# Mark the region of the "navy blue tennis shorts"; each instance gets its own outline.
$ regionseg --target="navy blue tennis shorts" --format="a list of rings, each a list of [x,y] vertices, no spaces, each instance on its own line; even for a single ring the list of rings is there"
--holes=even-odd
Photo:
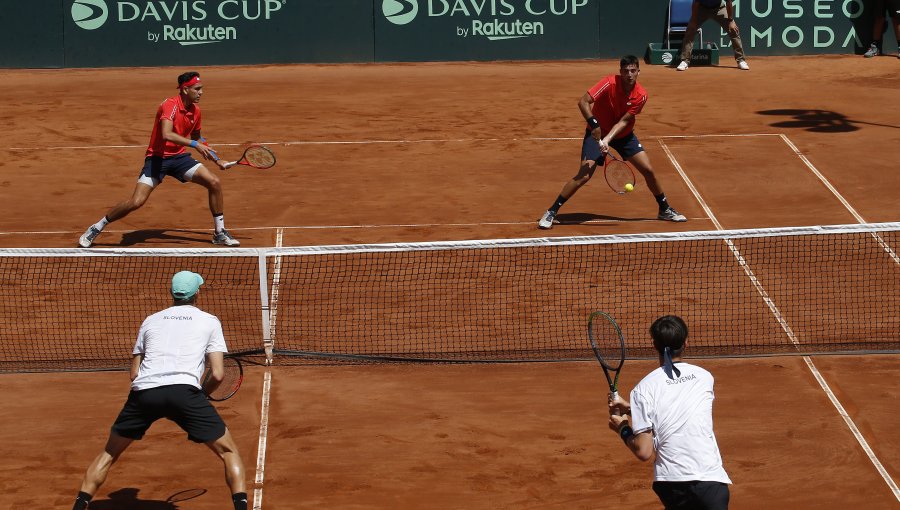
[[[204,443],[217,440],[225,434],[226,427],[224,422],[201,390],[191,385],[180,384],[156,387],[144,390],[131,390],[126,401],[111,430],[118,435],[129,439],[140,440],[153,423],[162,418],[166,418],[174,422],[186,432],[190,440],[199,443]]]
[[[624,137],[611,140],[609,145],[616,150],[623,160],[627,160],[644,150],[636,135],[632,132]],[[591,136],[591,131],[587,129],[583,140],[582,151],[581,155],[582,161],[595,161],[602,166],[605,162],[605,156],[601,154],[598,141]]]
[[[171,176],[182,182],[190,182],[195,172],[202,164],[193,158],[188,152],[167,158],[156,156],[147,157],[142,168],[138,181],[153,187],[159,185],[166,176]]]

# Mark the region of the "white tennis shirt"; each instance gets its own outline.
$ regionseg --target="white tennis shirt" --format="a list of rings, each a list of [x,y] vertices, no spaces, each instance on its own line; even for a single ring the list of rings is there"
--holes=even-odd
[[[142,390],[166,385],[187,384],[201,388],[200,379],[204,373],[206,353],[215,352],[228,352],[220,322],[217,317],[190,305],[182,305],[168,308],[147,317],[140,328],[132,355],[144,354],[136,377],[131,386],[133,390]]]
[[[682,373],[671,380],[660,367],[644,377],[631,392],[632,429],[637,433],[653,430],[656,458],[654,467],[655,481],[714,481],[731,484],[730,480],[723,467],[721,457],[713,430],[712,412],[714,377],[703,368],[679,361],[676,366]]]

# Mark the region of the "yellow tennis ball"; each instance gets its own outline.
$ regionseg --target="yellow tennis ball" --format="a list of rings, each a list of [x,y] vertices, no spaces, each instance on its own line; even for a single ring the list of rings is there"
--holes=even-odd
[[[634,191],[634,187],[632,184],[628,183],[626,185],[625,183],[624,189],[626,192],[630,192]]]

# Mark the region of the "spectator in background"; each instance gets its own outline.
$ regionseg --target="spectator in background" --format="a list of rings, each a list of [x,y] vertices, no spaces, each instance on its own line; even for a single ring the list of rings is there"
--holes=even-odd
[[[864,5],[867,10],[871,8],[874,13],[874,19],[872,35],[872,41],[867,51],[865,52],[864,57],[869,58],[882,54],[882,39],[886,17],[885,12],[886,9],[890,11],[890,16],[893,22],[894,34],[897,39],[898,47],[900,47],[900,0],[867,0]],[[900,53],[896,56],[900,59]]]
[[[732,0],[694,0],[692,6],[692,14],[684,35],[680,62],[676,69],[683,72],[688,69],[695,37],[698,29],[709,19],[713,19],[726,30],[730,38],[738,68],[742,70],[749,70],[749,66],[746,61],[738,27],[734,19],[734,8]]]

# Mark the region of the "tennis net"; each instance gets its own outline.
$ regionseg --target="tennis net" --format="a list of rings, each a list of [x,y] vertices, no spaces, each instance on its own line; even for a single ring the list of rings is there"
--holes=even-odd
[[[185,269],[201,273],[206,280],[197,305],[221,318],[230,349],[248,355],[263,354],[281,364],[313,359],[347,360],[500,361],[590,359],[585,323],[591,311],[604,310],[621,323],[631,358],[653,356],[647,328],[661,314],[680,314],[690,327],[688,356],[735,356],[900,351],[900,261],[895,250],[900,240],[900,223],[630,235],[399,244],[322,246],[256,249],[0,249],[0,371],[118,369],[126,367],[138,328],[145,316],[169,305],[168,285],[172,274]]]

